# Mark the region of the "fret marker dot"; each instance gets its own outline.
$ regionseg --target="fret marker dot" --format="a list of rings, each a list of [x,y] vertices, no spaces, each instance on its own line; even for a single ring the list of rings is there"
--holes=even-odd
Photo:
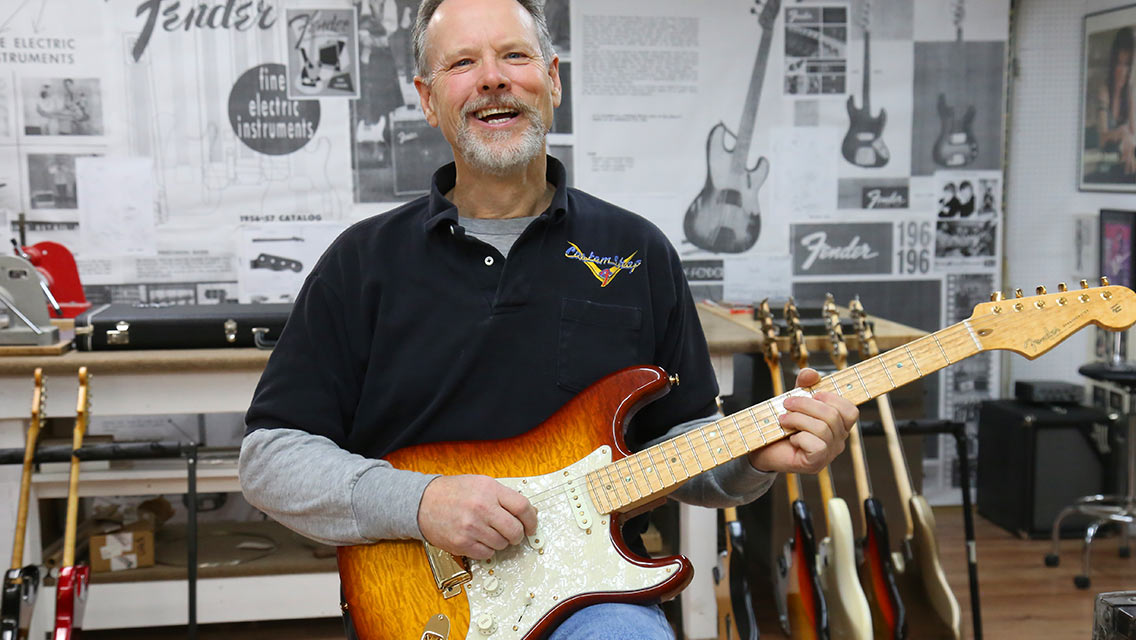
[[[628,477],[625,478],[625,482],[630,483],[632,479],[629,475]]]
[[[846,389],[850,389],[849,390],[853,388],[853,385],[850,383],[849,382],[846,386]]]
[[[899,362],[901,363],[897,363],[896,366],[897,368],[901,368],[903,367],[903,363]]]
[[[671,463],[673,463],[677,462],[677,458],[673,457],[671,459]]]

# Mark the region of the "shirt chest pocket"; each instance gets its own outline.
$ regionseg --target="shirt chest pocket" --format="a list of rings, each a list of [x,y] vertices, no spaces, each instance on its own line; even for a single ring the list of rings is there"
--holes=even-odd
[[[580,299],[563,298],[560,322],[557,367],[558,386],[574,392],[580,391],[601,378],[622,368],[644,363],[639,353],[640,335],[642,323],[642,310],[638,307],[602,304]]]

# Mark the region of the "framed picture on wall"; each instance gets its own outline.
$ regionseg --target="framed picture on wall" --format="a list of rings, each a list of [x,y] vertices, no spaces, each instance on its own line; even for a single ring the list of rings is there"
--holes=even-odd
[[[1101,209],[1100,214],[1100,274],[1109,278],[1111,283],[1131,288],[1134,280],[1134,266],[1132,253],[1133,241],[1136,236],[1136,211]]]
[[[1078,185],[1081,190],[1136,192],[1136,93],[1133,80],[1133,65],[1136,58],[1136,4],[1125,7],[1089,14],[1084,19],[1082,74],[1081,140]]]

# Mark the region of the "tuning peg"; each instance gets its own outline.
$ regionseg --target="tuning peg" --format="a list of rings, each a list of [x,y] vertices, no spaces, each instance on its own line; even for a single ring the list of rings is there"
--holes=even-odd
[[[1060,292],[1067,292],[1068,290],[1066,283],[1063,282],[1059,283],[1058,288]]]
[[[1044,295],[1048,292],[1045,286],[1037,286],[1036,289],[1036,293],[1039,295]]]
[[[1107,276],[1101,276],[1100,281],[1101,279],[1101,285],[1104,286],[1109,286],[1109,280]]]
[[[1003,300],[1003,295],[1001,291],[994,291],[990,296],[990,300],[993,302],[997,302]]]
[[[1090,287],[1088,287],[1088,283],[1086,279],[1081,279],[1079,283],[1082,289],[1086,289]]]
[[[1023,296],[1023,292],[1021,288],[1016,288],[1015,291],[1015,297],[1018,298],[1022,298]]]

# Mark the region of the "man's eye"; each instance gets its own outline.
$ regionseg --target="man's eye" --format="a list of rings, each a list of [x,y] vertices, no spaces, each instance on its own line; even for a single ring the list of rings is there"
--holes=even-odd
[[[524,53],[518,52],[511,52],[506,55],[506,58],[511,59],[519,59],[527,57]]]
[[[453,64],[454,67],[467,66],[470,64],[472,64],[472,60],[468,59],[463,59],[458,61]]]

